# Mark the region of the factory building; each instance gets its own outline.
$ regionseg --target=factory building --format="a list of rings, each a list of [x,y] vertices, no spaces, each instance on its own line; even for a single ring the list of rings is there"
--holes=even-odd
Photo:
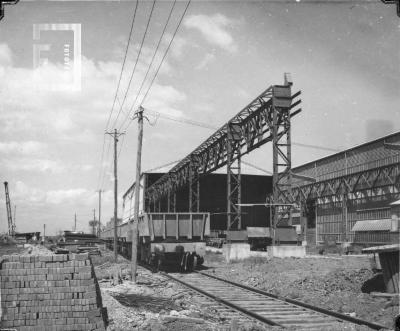
[[[307,241],[311,244],[328,242],[343,243],[348,242],[368,246],[372,245],[399,242],[400,177],[400,133],[395,133],[299,166],[292,169],[293,196],[300,210],[292,214],[292,225],[301,226],[303,233],[307,233]],[[210,226],[212,231],[227,230],[227,174],[216,173],[200,176],[200,202],[199,211],[210,213]],[[263,204],[272,191],[272,177],[268,176],[241,174],[241,204]],[[156,205],[145,199],[143,193],[165,173],[143,173],[141,178],[140,211],[168,212],[168,204],[166,199],[158,201]],[[264,206],[253,206],[249,208],[242,208],[242,217],[241,228],[259,226],[270,227],[270,210]],[[183,186],[176,194],[176,212],[185,212],[189,211],[189,189]],[[134,183],[124,195],[124,221],[133,216]],[[291,225],[287,219],[277,226]]]
[[[226,220],[227,216],[227,178],[226,174],[217,173],[201,176],[199,181],[200,193],[200,199],[199,212],[210,212],[210,230],[216,232],[226,230],[227,224]],[[262,204],[265,203],[266,198],[272,191],[272,176],[252,175],[245,174],[241,176],[241,191],[242,203]],[[168,205],[166,199],[162,200],[155,206],[145,199],[143,199],[143,192],[165,174],[163,173],[148,173],[144,172],[141,177],[140,202],[139,214],[144,211],[161,212],[168,212]],[[265,206],[259,205],[249,208],[243,208],[242,213],[242,221],[241,228],[245,230],[248,226],[253,227],[266,227],[270,226],[270,217],[268,209]],[[124,203],[123,208],[124,212],[123,217],[125,221],[134,215],[134,191],[135,185],[134,183],[123,196]],[[184,187],[176,193],[176,212],[187,212],[189,209],[189,192],[188,188]]]
[[[397,202],[400,197],[400,131],[363,144],[303,165],[292,169],[293,173],[304,177],[293,178],[293,186],[299,200],[306,198],[306,205],[303,211],[303,215],[307,220],[306,227],[315,227],[316,243],[322,243],[328,241],[339,243],[349,242],[365,245],[370,245],[399,242],[399,215]]]

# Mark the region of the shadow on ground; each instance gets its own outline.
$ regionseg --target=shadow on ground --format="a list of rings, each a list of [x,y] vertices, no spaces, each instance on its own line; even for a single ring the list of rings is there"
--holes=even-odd
[[[384,292],[386,291],[383,278],[383,274],[381,273],[377,273],[371,278],[364,282],[361,288],[362,293],[380,292]]]
[[[148,296],[133,294],[111,294],[119,303],[127,307],[139,308],[150,311],[154,313],[158,313],[162,310],[180,310],[180,307],[175,304],[173,300],[158,297]]]

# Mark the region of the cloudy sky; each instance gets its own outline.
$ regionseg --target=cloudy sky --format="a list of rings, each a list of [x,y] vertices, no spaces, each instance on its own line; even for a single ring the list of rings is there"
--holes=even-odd
[[[97,206],[97,190],[104,189],[102,221],[112,217],[112,175],[110,136],[104,136],[104,130],[125,129],[127,134],[120,140],[119,185],[121,195],[129,186],[135,177],[136,122],[130,122],[128,112],[139,105],[134,102],[173,3],[159,0],[155,3],[140,57],[136,61],[153,1],[139,1],[132,37],[118,96],[110,122],[106,128],[115,95],[136,1],[21,1],[17,5],[5,7],[5,16],[0,23],[0,180],[9,182],[12,204],[17,206],[17,231],[41,231],[45,223],[49,234],[74,227],[74,212],[78,215],[77,230],[88,230],[88,222]],[[357,1],[192,1],[161,69],[143,105],[147,109],[216,126],[220,126],[269,86],[283,83],[283,72],[291,72],[295,90],[302,90],[303,112],[293,120],[293,142],[321,146],[327,149],[308,148],[297,145],[293,146],[293,163],[298,165],[332,153],[329,149],[340,150],[400,130],[399,93],[400,82],[399,53],[400,18],[396,16],[395,6],[367,0]],[[212,130],[149,116],[144,128],[143,169],[151,169],[184,157],[211,134]],[[146,83],[138,100],[142,98],[187,3],[178,0]],[[245,160],[271,171],[270,146],[264,146]],[[39,36],[32,33],[39,24],[55,24],[59,27],[80,27],[74,31],[41,31]],[[3,192],[0,196],[0,231],[8,230]],[[136,67],[129,90],[124,97],[135,62]],[[79,58],[81,62],[80,70],[74,73],[73,69]],[[81,45],[80,55],[75,60],[76,45]]]

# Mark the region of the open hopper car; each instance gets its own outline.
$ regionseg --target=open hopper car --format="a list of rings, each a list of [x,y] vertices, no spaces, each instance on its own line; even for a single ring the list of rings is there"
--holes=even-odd
[[[140,261],[153,266],[158,270],[165,269],[178,269],[182,271],[191,271],[198,265],[203,264],[206,245],[205,237],[209,236],[210,230],[209,213],[145,213],[140,216],[138,225],[139,233],[138,252]],[[132,239],[130,228],[130,223],[128,222],[118,225],[117,233],[119,240],[119,244],[126,247],[119,247],[119,251],[129,256]],[[102,238],[110,241],[113,237],[113,229],[111,228],[102,233]]]

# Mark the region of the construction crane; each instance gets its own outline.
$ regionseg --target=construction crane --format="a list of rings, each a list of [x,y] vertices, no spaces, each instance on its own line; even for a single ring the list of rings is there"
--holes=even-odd
[[[8,182],[4,182],[5,189],[6,203],[7,214],[8,224],[8,234],[13,237],[14,237],[15,233],[15,223],[13,222],[13,218],[12,216],[10,199],[9,194],[8,186]]]

